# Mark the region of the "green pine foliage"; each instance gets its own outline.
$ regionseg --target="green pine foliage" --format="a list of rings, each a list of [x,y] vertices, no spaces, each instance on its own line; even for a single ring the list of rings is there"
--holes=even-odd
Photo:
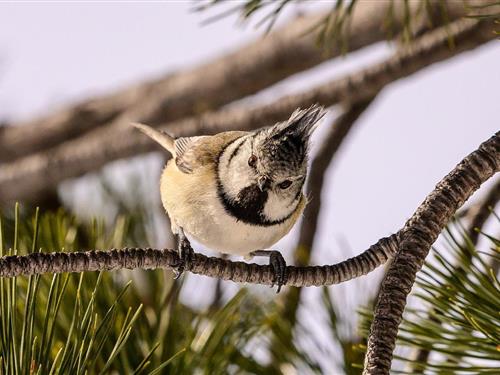
[[[201,306],[196,310],[181,302],[179,295],[184,287],[182,282],[174,282],[171,271],[124,270],[112,272],[48,275],[0,279],[0,374],[140,374],[193,373],[208,374],[245,373],[272,374],[276,372],[262,364],[256,357],[255,353],[266,346],[277,316],[275,303],[266,301],[242,289],[222,307],[216,310]],[[120,215],[108,229],[103,222],[80,223],[76,218],[61,210],[55,213],[38,214],[20,213],[17,206],[14,217],[2,217],[0,228],[0,250],[2,255],[23,254],[35,251],[70,251],[144,245],[145,228],[138,228],[142,222],[137,212],[131,216]],[[311,373],[319,373],[319,367],[302,351],[294,347],[283,351],[284,360]]]
[[[326,287],[319,303],[325,314],[325,326],[330,332],[330,342],[317,342],[306,323],[299,321],[294,329],[296,336],[309,337],[309,347],[304,348],[299,339],[294,345],[280,345],[279,336],[293,328],[279,316],[277,303],[243,288],[220,308],[195,307],[186,304],[178,297],[185,287],[183,281],[174,281],[170,271],[123,270],[113,272],[49,275],[0,279],[0,374],[94,374],[107,373],[148,374],[181,373],[218,374],[280,374],[290,365],[301,373],[327,373],[333,364],[347,374],[360,374],[371,313],[366,311],[361,315],[362,329],[358,332],[351,328],[341,301],[334,300]],[[447,232],[448,246],[444,251],[434,250],[434,257],[426,263],[418,277],[418,286],[413,294],[416,308],[407,308],[398,339],[398,347],[411,351],[411,355],[397,356],[400,366],[393,369],[393,373],[466,374],[497,373],[500,363],[500,290],[494,261],[499,261],[499,239],[489,236],[482,239],[489,242],[492,251],[482,255],[468,240],[464,232],[454,229]],[[149,222],[138,208],[133,215],[122,213],[109,226],[99,221],[83,223],[62,210],[55,213],[22,212],[17,208],[13,217],[3,216],[0,227],[0,251],[2,255],[27,253],[37,251],[69,251],[145,245]],[[286,367],[278,369],[267,363],[269,350],[278,355]],[[416,350],[428,354],[424,360],[414,361]],[[318,352],[330,359],[320,365],[317,361]],[[337,351],[325,351],[325,347],[336,347]],[[270,341],[278,346],[269,349]]]

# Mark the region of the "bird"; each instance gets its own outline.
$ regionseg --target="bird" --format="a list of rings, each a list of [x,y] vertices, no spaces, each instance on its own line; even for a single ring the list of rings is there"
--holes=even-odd
[[[176,270],[178,278],[194,253],[188,237],[209,248],[222,253],[247,257],[267,256],[273,273],[273,285],[277,284],[277,293],[286,282],[286,263],[280,251],[267,250],[288,233],[301,216],[307,203],[304,186],[307,175],[311,136],[326,113],[323,107],[316,104],[308,108],[295,110],[287,120],[252,131],[225,131],[217,134],[175,138],[165,132],[141,123],[132,123],[133,126],[158,143],[171,154],[172,158],[167,163],[160,177],[160,194],[162,203],[170,219],[172,232],[178,239],[179,264]]]

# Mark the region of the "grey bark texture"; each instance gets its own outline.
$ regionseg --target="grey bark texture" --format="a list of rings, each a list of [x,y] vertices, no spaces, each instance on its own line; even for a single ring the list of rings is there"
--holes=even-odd
[[[79,272],[90,271],[113,270],[125,268],[132,269],[139,268],[143,269],[174,268],[179,264],[179,258],[176,250],[164,249],[125,248],[106,251],[92,251],[67,253],[63,252],[45,253],[38,252],[23,256],[5,256],[0,259],[0,277],[10,277],[48,273]],[[392,236],[381,239],[360,255],[334,265],[307,267],[287,266],[288,278],[286,285],[295,286],[316,286],[337,284],[366,274],[385,262],[396,253],[397,245],[397,235]],[[192,261],[186,264],[184,270],[197,274],[238,282],[244,282],[258,284],[273,285],[273,274],[269,266],[251,263],[235,262],[222,258],[208,257],[201,254],[194,254]]]
[[[406,224],[400,236],[400,247],[382,283],[381,289],[376,306],[368,342],[364,371],[364,375],[389,374],[398,329],[406,303],[406,297],[410,292],[415,280],[416,274],[421,268],[432,245],[450,218],[457,210],[472,194],[484,182],[499,170],[500,162],[500,131],[467,157],[447,176],[437,185],[435,189],[425,200]]]
[[[317,65],[324,61],[338,56],[341,52],[334,45],[325,52],[315,44],[316,33],[306,33],[323,18],[327,16],[328,12],[298,17],[285,26],[234,51],[204,64],[160,77],[102,97],[89,100],[61,110],[47,117],[0,129],[0,161],[7,161],[52,147],[95,128],[108,125],[123,118],[153,124],[175,121],[183,117],[196,115],[219,107],[232,101],[257,92],[289,76]],[[346,53],[383,40],[390,35],[384,27],[388,14],[390,1],[363,1],[355,6],[345,39]],[[454,20],[467,13],[462,1],[447,1],[444,8],[438,1],[431,1],[426,12],[421,4],[410,2],[410,14],[422,24],[431,24],[435,28],[446,19],[438,15],[445,9],[448,20]],[[396,2],[393,7],[393,18],[390,33],[397,36],[403,29],[404,11],[402,2]]]
[[[301,93],[284,97],[271,104],[249,108],[236,107],[204,114],[198,117],[171,122],[163,125],[162,129],[176,136],[189,136],[203,134],[211,134],[227,130],[251,130],[283,120],[298,107],[305,107],[317,102],[327,107],[340,102],[354,102],[366,99],[374,95],[389,83],[409,75],[427,66],[483,44],[495,38],[493,20],[485,20],[463,19],[425,34],[408,45],[400,48],[396,54],[385,61],[340,79],[332,81]],[[111,161],[143,152],[151,151],[153,146],[146,138],[132,132],[128,119],[122,117],[120,121],[93,131],[82,137],[66,142],[55,148],[4,164],[0,169],[0,201],[4,203],[15,200],[36,199],[37,195],[56,186],[65,179],[78,176],[96,169]],[[455,47],[449,48],[450,37],[454,41]]]
[[[396,335],[399,322],[398,314],[403,312],[406,295],[411,288],[416,272],[421,266],[430,246],[446,223],[457,209],[480,185],[497,171],[500,159],[500,134],[496,134],[463,160],[452,172],[441,181],[401,230],[391,236],[382,238],[360,255],[334,265],[297,267],[287,266],[288,278],[286,285],[293,286],[319,286],[337,284],[366,274],[383,264],[397,252],[403,237],[405,242],[401,246],[400,252],[388,273],[382,288],[369,344],[367,359],[367,372],[381,367],[387,369],[390,364],[393,342],[385,337],[387,333]],[[7,256],[0,258],[0,277],[12,277],[32,274],[110,270],[125,268],[140,268],[147,269],[176,267],[180,260],[175,250],[136,249],[65,253],[35,253],[23,256]],[[269,266],[238,262],[195,254],[193,260],[186,264],[185,271],[226,280],[273,285],[273,275]],[[387,321],[391,321],[395,326],[386,326]],[[390,283],[396,281],[396,286]]]
[[[500,181],[498,181],[487,193],[483,199],[477,204],[473,206],[468,210],[467,217],[470,217],[469,225],[467,226],[466,233],[469,238],[461,246],[465,248],[469,246],[476,246],[479,239],[480,232],[486,222],[491,215],[493,210],[500,199]],[[411,373],[422,373],[422,363],[427,363],[431,351],[427,349],[421,349],[416,351],[414,358],[416,363],[411,366]],[[455,266],[455,271],[457,274],[466,272],[464,268],[472,261],[472,253],[467,253],[468,256],[463,259],[460,263]],[[442,320],[440,320],[436,310],[433,308],[429,314],[429,318],[440,325]],[[491,260],[493,265],[497,263],[494,262],[495,258],[493,256]]]

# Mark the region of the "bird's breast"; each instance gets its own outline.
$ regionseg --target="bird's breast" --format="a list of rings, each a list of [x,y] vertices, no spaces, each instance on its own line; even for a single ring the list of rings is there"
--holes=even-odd
[[[254,250],[269,248],[280,239],[287,234],[300,215],[305,205],[305,198],[296,213],[283,222],[270,226],[253,225],[237,219],[229,213],[219,198],[215,173],[213,168],[203,168],[191,174],[182,173],[176,168],[174,163],[169,162],[163,173],[161,181],[161,194],[163,204],[172,222],[173,231],[179,227],[183,228],[186,234],[210,249],[229,254],[245,255]],[[256,191],[248,191],[242,196],[241,207],[242,215],[254,215],[262,210],[262,206],[265,202],[265,198]]]

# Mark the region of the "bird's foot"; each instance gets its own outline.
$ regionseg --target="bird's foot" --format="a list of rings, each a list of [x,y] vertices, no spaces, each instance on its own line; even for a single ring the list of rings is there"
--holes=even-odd
[[[287,267],[286,262],[284,258],[281,253],[275,250],[258,250],[251,253],[252,256],[269,256],[269,264],[272,269],[273,275],[273,283],[271,287],[274,287],[274,285],[278,285],[277,292],[278,294],[285,283],[286,285],[287,277]]]
[[[178,236],[178,244],[177,248],[179,257],[179,263],[175,266],[174,271],[175,274],[174,279],[178,279],[182,274],[187,264],[192,261],[194,254],[194,250],[193,250],[189,241],[182,230],[181,230]]]

